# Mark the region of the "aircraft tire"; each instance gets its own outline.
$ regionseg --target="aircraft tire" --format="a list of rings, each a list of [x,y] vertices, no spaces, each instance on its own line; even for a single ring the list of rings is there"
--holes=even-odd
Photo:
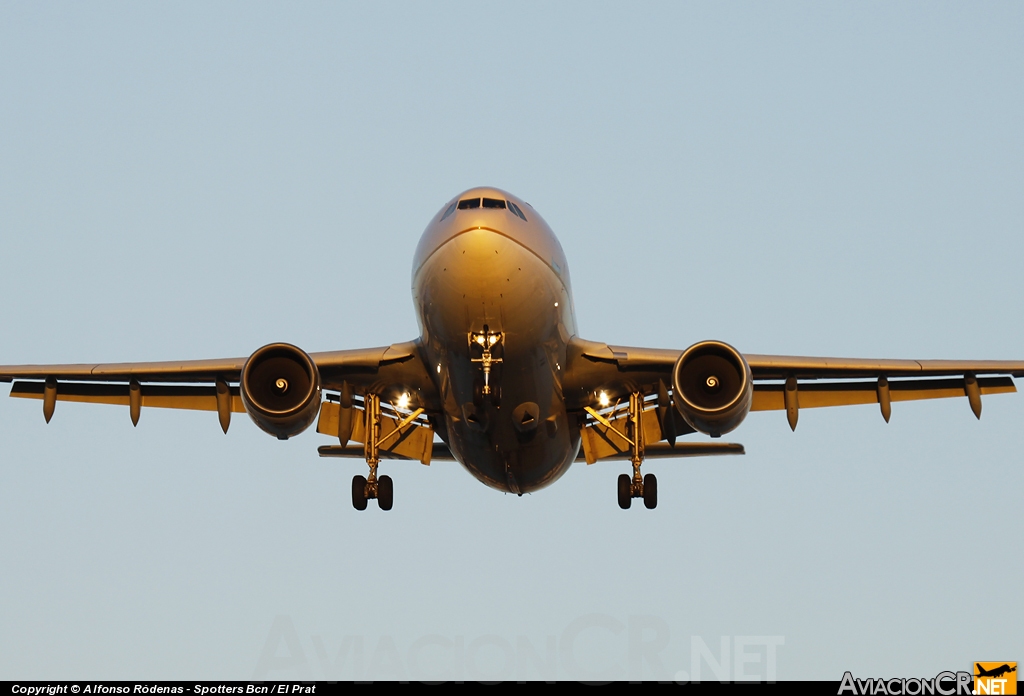
[[[631,478],[626,474],[621,474],[618,478],[618,483],[617,487],[618,495],[618,503],[621,509],[630,509],[632,499],[631,492]]]
[[[393,506],[393,481],[390,476],[385,475],[378,478],[378,504],[381,510],[391,510]]]
[[[649,509],[654,509],[657,505],[657,480],[654,474],[647,474],[644,478],[644,487],[643,498],[645,506]]]
[[[367,500],[365,493],[366,478],[360,475],[355,475],[352,481],[352,503],[354,508],[361,511],[367,509]]]

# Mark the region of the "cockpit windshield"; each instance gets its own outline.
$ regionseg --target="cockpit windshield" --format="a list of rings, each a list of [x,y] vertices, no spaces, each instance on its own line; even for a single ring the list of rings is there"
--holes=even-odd
[[[491,209],[506,209],[524,221],[528,221],[521,209],[514,202],[501,199],[485,198],[467,198],[451,204],[445,211],[439,221],[442,221],[448,218],[456,209],[461,210],[477,209],[481,207]]]

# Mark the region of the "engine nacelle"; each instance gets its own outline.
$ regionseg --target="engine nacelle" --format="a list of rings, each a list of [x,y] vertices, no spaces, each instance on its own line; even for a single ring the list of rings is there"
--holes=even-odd
[[[751,408],[753,389],[751,369],[743,357],[733,346],[717,341],[704,341],[691,346],[680,356],[672,371],[673,401],[676,408],[685,421],[697,431],[716,437],[733,430],[742,422]]]
[[[249,416],[262,430],[282,440],[307,430],[317,416],[321,403],[320,375],[315,363],[305,352],[295,346],[284,343],[275,343],[263,347],[254,352],[246,362],[241,372],[240,391],[242,402]]]

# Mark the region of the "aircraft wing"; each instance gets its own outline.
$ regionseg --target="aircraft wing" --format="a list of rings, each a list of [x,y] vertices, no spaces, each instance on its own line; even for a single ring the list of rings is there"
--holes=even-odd
[[[939,398],[966,397],[976,415],[980,418],[982,395],[1016,392],[1012,377],[1024,377],[1024,361],[885,360],[742,354],[749,367],[753,383],[752,411],[787,410],[791,427],[795,428],[798,409],[863,404],[878,404],[887,421],[891,402]],[[608,385],[614,394],[638,390],[650,396],[671,387],[672,370],[684,351],[608,345],[575,339],[570,344],[571,364],[583,366],[574,396],[582,403],[591,398],[585,389]]]
[[[52,414],[54,401],[69,401],[127,405],[133,408],[150,407],[218,411],[222,413],[222,426],[226,430],[224,412],[245,412],[239,393],[239,382],[247,357],[209,360],[96,364],[0,365],[0,382],[14,382],[10,396],[43,399],[47,421]],[[313,353],[309,355],[319,370],[322,387],[327,390],[340,390],[345,382],[357,393],[373,388],[385,388],[400,385],[419,390],[428,408],[436,400],[435,389],[419,356],[415,341],[374,348]]]
[[[785,393],[788,383],[797,387],[799,408],[807,408],[876,403],[883,407],[883,415],[888,419],[883,390],[887,392],[889,402],[942,398],[967,397],[976,416],[980,418],[981,408],[980,395],[1016,392],[1012,377],[1024,377],[1024,361],[877,360],[779,356],[751,354],[745,356],[755,381],[752,410],[786,410]]]

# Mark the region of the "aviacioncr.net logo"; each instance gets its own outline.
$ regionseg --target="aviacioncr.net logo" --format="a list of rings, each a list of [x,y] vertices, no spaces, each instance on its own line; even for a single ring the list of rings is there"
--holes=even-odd
[[[873,678],[857,679],[848,670],[843,676],[838,693],[839,696],[850,694],[854,696],[877,696],[881,695],[896,696],[972,696],[971,682],[973,677],[970,672],[963,671],[955,672],[945,671],[930,679],[922,678],[895,678],[889,679]]]

